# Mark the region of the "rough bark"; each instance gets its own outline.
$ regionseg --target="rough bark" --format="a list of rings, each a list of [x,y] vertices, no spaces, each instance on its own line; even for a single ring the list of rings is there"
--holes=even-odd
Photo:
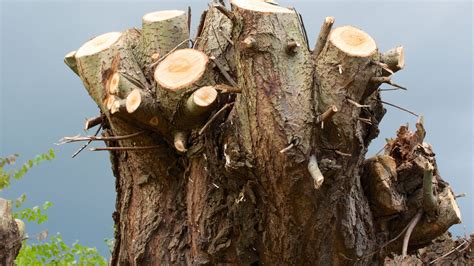
[[[116,240],[111,265],[216,264],[344,265],[383,262],[379,256],[381,245],[400,233],[416,212],[423,208],[423,196],[431,194],[438,204],[433,206],[433,211],[425,211],[409,242],[410,250],[435,238],[460,219],[449,186],[440,179],[431,148],[422,143],[425,132],[406,133],[389,144],[384,155],[364,160],[370,141],[378,135],[378,125],[385,113],[378,90],[380,82],[373,81],[386,76],[391,64],[385,55],[378,52],[375,42],[367,33],[349,26],[330,29],[331,19],[323,27],[324,31],[318,42],[318,51],[309,51],[306,37],[299,15],[293,10],[257,0],[231,0],[232,10],[215,3],[203,14],[193,48],[208,58],[204,73],[195,80],[172,88],[164,80],[164,72],[171,65],[166,60],[190,50],[178,49],[166,57],[156,57],[149,48],[149,42],[160,49],[162,39],[171,35],[150,38],[130,30],[106,47],[86,56],[76,56],[78,72],[91,96],[104,113],[104,135],[124,136],[145,130],[145,133],[132,137],[106,141],[107,147],[121,147],[120,150],[110,150],[117,191],[116,212],[114,214]],[[426,161],[433,165],[431,188],[422,184]],[[151,70],[142,63],[156,60],[155,78],[146,73]],[[211,92],[210,101],[195,101],[201,90]],[[163,40],[169,51],[179,45],[178,38]],[[387,252],[401,252],[400,241],[386,247]],[[132,112],[126,103],[132,98],[141,101]],[[118,103],[113,115],[107,102]],[[152,147],[145,150],[136,150],[137,147]],[[173,28],[169,21],[166,28]]]
[[[14,261],[18,253],[21,248],[21,244],[23,235],[19,226],[21,224],[25,225],[21,221],[17,224],[11,213],[11,202],[7,200],[0,198],[0,264],[8,266],[14,265]]]

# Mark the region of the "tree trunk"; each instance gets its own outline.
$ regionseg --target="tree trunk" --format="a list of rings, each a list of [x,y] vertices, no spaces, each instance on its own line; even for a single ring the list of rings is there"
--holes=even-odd
[[[135,137],[108,140],[113,172],[116,178],[117,202],[113,216],[116,227],[112,265],[222,264],[243,265],[255,264],[316,265],[365,264],[384,261],[379,256],[380,247],[404,227],[422,205],[414,203],[419,191],[436,198],[435,212],[425,213],[421,220],[422,230],[415,229],[410,247],[422,245],[446,231],[449,226],[459,221],[454,198],[440,186],[427,181],[423,191],[423,175],[406,159],[418,156],[424,141],[410,142],[409,156],[398,158],[392,148],[406,139],[400,137],[388,147],[386,157],[364,160],[368,145],[378,134],[378,125],[385,113],[378,89],[382,79],[404,67],[402,48],[380,55],[373,39],[365,32],[350,26],[332,29],[333,17],[325,20],[315,51],[310,51],[301,17],[293,10],[256,0],[232,0],[232,12],[219,4],[214,4],[203,14],[193,49],[201,51],[198,61],[194,51],[181,49],[186,35],[183,12],[169,11],[145,19],[141,36],[134,30],[100,36],[81,47],[75,54],[75,60],[67,60],[69,66],[75,65],[84,85],[105,116],[103,124],[104,136],[122,136],[145,131]],[[396,178],[411,173],[416,180],[412,189],[399,189],[414,180]],[[424,160],[434,163],[434,154],[425,154]],[[401,252],[395,242],[386,251]],[[436,180],[441,180],[435,167]],[[162,33],[156,27],[166,27]]]
[[[0,197],[0,265],[5,265],[7,266],[14,265],[14,261],[19,252],[21,248],[23,238],[24,228],[24,223],[20,220],[13,218],[11,211],[11,202]]]

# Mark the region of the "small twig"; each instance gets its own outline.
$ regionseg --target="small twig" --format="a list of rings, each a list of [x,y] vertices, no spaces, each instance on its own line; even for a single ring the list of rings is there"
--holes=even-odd
[[[370,108],[370,105],[362,105],[356,102],[351,99],[347,98],[347,101],[352,104],[358,108]]]
[[[88,146],[92,141],[93,140],[90,140],[78,150],[72,155],[72,158],[74,158]],[[95,136],[97,136],[101,129],[103,124],[100,124],[99,128],[97,130],[94,135]]]
[[[372,121],[370,119],[358,117],[357,120],[358,120],[369,125],[372,125]]]
[[[231,21],[235,21],[235,16],[232,12],[228,10],[223,6],[219,5],[215,5],[214,7],[219,10],[222,14],[229,18]]]
[[[165,59],[165,58],[176,50],[183,44],[190,41],[190,39],[189,38],[184,40],[176,46],[166,54],[158,60],[155,62],[147,66],[150,68],[151,68],[156,65],[158,64]]]
[[[163,148],[163,147],[159,145],[154,145],[156,146],[148,146],[130,147],[98,147],[90,148],[90,151],[119,151],[138,150],[147,150]]]
[[[406,90],[407,90],[407,88],[402,86],[395,83],[391,80],[390,76],[388,77],[372,77],[370,80],[371,82],[376,83],[385,83],[401,89]]]
[[[377,89],[380,91],[390,91],[401,90],[398,88],[391,88],[387,89]]]
[[[222,29],[218,28],[220,29],[218,29],[220,33],[221,32],[222,36],[227,40],[230,45],[231,43],[231,46],[234,46],[234,42],[227,36],[222,32]]]
[[[188,29],[188,34],[190,34],[191,26],[191,17],[192,15],[191,10],[191,6],[188,6],[188,19],[187,23]]]
[[[251,36],[247,36],[242,42],[241,40],[241,44],[244,48],[249,49],[254,49],[257,45],[257,43],[255,39]]]
[[[297,42],[295,40],[291,40],[289,41],[288,41],[286,49],[287,54],[292,55],[296,54],[298,50],[298,49],[301,45]]]
[[[346,153],[345,153],[338,150],[335,150],[334,152],[339,155],[341,156],[350,157],[353,155]]]
[[[228,103],[224,105],[221,109],[212,116],[200,130],[198,134],[198,135],[202,135],[202,134],[217,117],[226,109],[234,105],[233,101],[232,103]]]
[[[119,136],[100,137],[94,136],[83,136],[85,137],[79,136],[69,137],[65,137],[60,140],[60,143],[57,143],[57,145],[60,145],[68,143],[84,141],[111,141],[122,140],[132,138],[136,136],[142,135],[146,131],[142,131],[131,134]]]
[[[464,197],[468,194],[464,193],[460,193],[462,194],[455,195],[455,198],[459,198]]]
[[[385,150],[385,146],[384,146],[375,154],[378,155]]]
[[[411,234],[412,234],[413,230],[421,218],[423,211],[421,210],[419,210],[415,216],[414,216],[410,222],[406,233],[403,241],[402,252],[402,257],[405,257],[407,254],[408,246]]]
[[[376,98],[376,101],[378,101],[384,104],[386,104],[401,110],[409,113],[417,117],[419,117],[419,115],[409,110],[402,107],[398,106],[394,104],[389,103],[381,100],[377,100]]]
[[[123,75],[123,77],[133,84],[134,85],[144,90],[149,88],[148,84],[144,84],[139,80],[131,76],[127,73],[123,71],[118,72]]]
[[[213,87],[218,90],[219,90],[224,93],[241,93],[242,91],[241,89],[237,87],[233,87],[225,84],[218,84]]]
[[[286,152],[295,146],[294,143],[289,143],[291,144],[278,152],[283,153],[285,153]]]
[[[358,259],[362,259],[368,257],[369,257],[377,253],[384,248],[398,239],[403,235],[410,225],[410,221],[402,230],[399,234],[390,240],[383,244],[378,248],[374,251],[365,255]],[[415,213],[415,215],[414,218],[416,215]]]
[[[84,130],[86,131],[102,123],[104,118],[104,116],[103,114],[99,115],[99,116],[87,119],[84,126]]]
[[[238,87],[237,83],[236,83],[225,69],[218,61],[214,56],[210,56],[212,57],[209,57],[215,64],[218,68],[222,74],[230,84],[234,87]]]
[[[215,38],[220,51],[223,56],[222,56],[226,62],[229,67],[230,65],[230,64],[227,59],[225,55],[225,52],[221,45],[221,44],[217,35],[217,33],[213,25],[211,23],[211,27],[213,31],[213,33]],[[215,65],[218,65],[216,58],[213,56],[210,57],[214,57],[214,58],[213,62],[217,64]],[[220,66],[217,67],[222,71],[222,70],[226,71],[225,70],[222,66],[218,67]]]
[[[391,74],[391,75],[395,73],[390,69],[388,65],[382,62],[378,61],[370,61],[374,64],[379,66],[384,70]]]
[[[470,244],[470,241],[466,241],[466,239],[463,239],[463,242],[459,245],[454,248],[450,251],[443,255],[429,262],[429,264],[433,264],[438,261],[448,256],[453,253],[453,252],[458,251],[459,248],[464,246],[466,243],[469,244]],[[461,250],[460,252],[462,252]]]
[[[316,122],[317,123],[322,123],[327,121],[332,118],[333,115],[339,111],[335,105],[330,105],[326,111],[322,114],[317,117]]]

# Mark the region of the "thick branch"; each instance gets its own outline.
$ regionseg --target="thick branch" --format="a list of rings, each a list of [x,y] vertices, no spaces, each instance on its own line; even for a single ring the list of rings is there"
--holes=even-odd
[[[404,59],[404,51],[403,46],[399,46],[391,49],[381,55],[381,59],[383,63],[387,64],[390,69],[394,72],[396,72],[404,68],[405,64]]]
[[[178,48],[187,48],[188,46],[184,41],[189,39],[188,18],[186,12],[179,10],[168,10],[164,11],[161,11],[149,13],[143,16],[142,21],[142,28],[139,47],[138,45],[137,58],[142,69],[146,69],[146,67],[153,63],[152,55],[157,54],[164,55],[180,44],[182,45]]]
[[[433,167],[428,161],[424,170],[423,183],[423,208],[426,213],[430,214],[434,214],[437,210],[438,204],[437,205],[437,200],[434,194],[433,193]]]

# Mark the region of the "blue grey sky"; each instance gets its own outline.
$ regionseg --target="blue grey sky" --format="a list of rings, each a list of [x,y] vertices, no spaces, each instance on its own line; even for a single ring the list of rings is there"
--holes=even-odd
[[[34,168],[23,180],[14,183],[11,189],[0,193],[0,197],[13,199],[23,193],[28,195],[27,205],[31,206],[48,200],[55,204],[49,211],[49,221],[40,226],[28,224],[27,231],[31,236],[47,228],[52,233],[61,232],[67,244],[79,239],[84,245],[95,246],[105,255],[109,255],[103,239],[113,236],[113,222],[111,216],[115,206],[115,186],[107,153],[84,152],[74,159],[69,156],[81,146],[72,144],[57,147],[52,144],[62,137],[82,133],[84,118],[97,115],[98,111],[78,77],[63,64],[63,56],[68,52],[76,49],[93,36],[112,31],[120,31],[133,27],[140,27],[142,14],[154,11],[192,7],[194,33],[199,16],[208,1],[86,1],[82,0],[66,1],[0,0],[0,156],[16,153],[21,153],[20,163],[53,147],[57,153],[57,159]],[[277,1],[284,6],[292,5],[302,14],[312,47],[324,17],[331,15],[336,18],[336,26],[351,24],[364,30],[374,38],[380,50],[384,51],[401,44],[405,47],[406,68],[395,75],[394,81],[408,87],[408,91],[388,91],[383,93],[383,100],[406,107],[425,116],[425,124],[428,134],[426,140],[432,144],[437,155],[438,166],[444,179],[451,184],[456,193],[467,192],[467,197],[458,199],[463,215],[463,225],[453,227],[451,231],[456,235],[464,235],[464,225],[468,233],[474,231],[473,205],[474,201],[473,172],[473,72],[472,35],[473,5],[471,1],[373,1],[353,2],[331,1]],[[368,155],[376,153],[383,145],[385,137],[393,137],[400,124],[414,125],[417,119],[409,114],[387,106],[388,112],[381,125],[381,135],[372,145]]]

